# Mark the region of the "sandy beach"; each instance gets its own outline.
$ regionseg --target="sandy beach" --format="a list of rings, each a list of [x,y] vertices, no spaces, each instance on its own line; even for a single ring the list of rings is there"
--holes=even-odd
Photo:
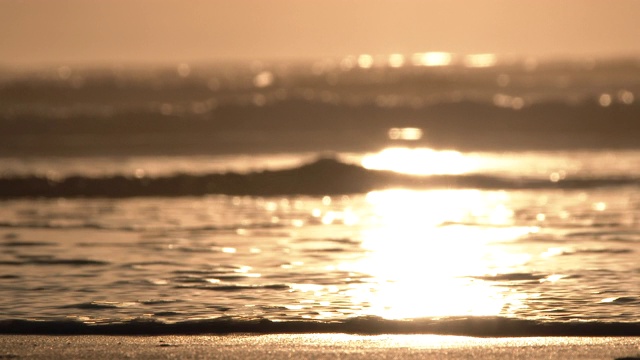
[[[640,337],[558,337],[484,338],[432,335],[383,335],[371,336],[336,334],[305,334],[299,335],[283,334],[257,335],[240,334],[236,335],[160,336],[62,336],[8,335],[0,337],[0,359],[63,359],[110,359],[125,358],[148,359],[289,359],[423,359],[427,358],[476,359],[640,359]]]

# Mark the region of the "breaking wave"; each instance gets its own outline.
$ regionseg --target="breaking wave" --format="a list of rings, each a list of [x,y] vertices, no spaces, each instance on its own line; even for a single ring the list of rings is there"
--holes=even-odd
[[[629,176],[594,178],[576,178],[554,181],[538,178],[516,178],[482,174],[415,176],[386,171],[370,170],[360,166],[341,162],[332,158],[322,158],[313,162],[292,169],[263,171],[243,174],[233,172],[204,174],[205,175],[182,174],[160,177],[134,177],[121,175],[104,177],[71,176],[61,179],[53,179],[42,176],[33,176],[0,178],[0,198],[43,197],[100,197],[113,198],[147,196],[199,196],[209,194],[244,195],[270,196],[275,195],[327,195],[364,193],[374,190],[393,188],[427,189],[438,188],[515,189],[588,189],[603,187],[634,186],[640,185],[640,178]]]

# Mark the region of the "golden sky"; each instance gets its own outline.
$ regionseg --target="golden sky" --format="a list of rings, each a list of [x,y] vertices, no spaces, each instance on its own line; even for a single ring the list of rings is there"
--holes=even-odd
[[[640,55],[640,0],[328,0],[7,0],[0,0],[0,64],[25,64],[77,62],[83,63],[204,61],[226,59],[287,58],[335,56],[365,53],[372,54],[409,53],[429,51],[444,51],[460,53],[489,53],[543,56],[597,56]]]

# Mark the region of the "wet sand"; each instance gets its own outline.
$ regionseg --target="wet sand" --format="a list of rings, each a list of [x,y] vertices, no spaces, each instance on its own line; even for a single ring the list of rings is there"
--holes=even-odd
[[[286,359],[422,359],[429,358],[470,359],[640,359],[640,337],[538,337],[506,338],[481,338],[434,335],[380,335],[372,336],[337,334],[271,334],[267,335],[235,334],[237,335],[193,336],[174,335],[168,336],[105,336],[89,335],[67,336],[17,335],[0,335],[0,359],[52,359],[56,358],[81,359],[111,359],[124,358],[147,359]]]

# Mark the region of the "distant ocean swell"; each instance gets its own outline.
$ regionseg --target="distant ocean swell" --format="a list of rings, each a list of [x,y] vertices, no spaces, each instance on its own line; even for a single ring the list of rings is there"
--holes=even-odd
[[[497,317],[454,317],[435,319],[389,320],[371,316],[365,316],[348,319],[328,322],[307,320],[279,322],[266,319],[247,320],[227,318],[191,320],[169,323],[145,319],[137,319],[108,323],[89,323],[73,320],[57,320],[43,321],[15,319],[0,320],[0,334],[32,334],[83,335],[87,334],[116,335],[222,334],[237,333],[338,333],[369,334],[434,334],[491,337],[550,336],[640,336],[640,322],[553,322]]]
[[[0,105],[0,156],[176,155],[331,151],[348,152],[374,151],[389,145],[388,130],[394,127],[413,127],[425,130],[425,136],[409,145],[468,151],[551,150],[603,148],[616,149],[635,149],[639,147],[640,126],[637,120],[640,113],[640,104],[613,104],[603,107],[593,102],[570,104],[560,102],[535,104],[518,110],[497,106],[491,103],[466,101],[438,103],[420,108],[404,107],[382,108],[372,104],[348,105],[299,100],[288,101],[259,107],[252,105],[224,105],[206,114],[164,115],[152,110],[125,112],[104,117],[93,114],[69,114],[59,119],[50,113],[5,115]]]
[[[121,175],[108,177],[97,177],[74,176],[58,179],[36,176],[0,178],[0,198],[49,197],[101,197],[112,198],[147,196],[194,196],[212,194],[268,196],[273,195],[328,195],[365,193],[372,190],[396,187],[419,189],[442,188],[511,189],[590,189],[602,187],[640,186],[640,179],[632,176],[575,178],[556,181],[539,178],[513,178],[482,174],[419,176],[406,175],[388,171],[370,170],[357,165],[348,164],[332,159],[325,158],[291,169],[255,172],[247,174],[233,173],[220,173],[201,175],[183,174],[161,177],[129,177]]]
[[[388,145],[387,130],[394,127],[415,127],[425,130],[425,136],[411,145],[468,151],[483,150],[547,150],[595,148],[638,149],[639,122],[640,67],[636,58],[618,61],[542,63],[532,67],[525,62],[505,63],[485,68],[404,66],[399,68],[377,67],[369,69],[326,64],[271,65],[226,67],[221,64],[192,68],[187,77],[179,68],[149,69],[73,69],[66,67],[39,72],[11,75],[0,71],[0,156],[173,155],[324,151],[357,152],[372,151]]]

